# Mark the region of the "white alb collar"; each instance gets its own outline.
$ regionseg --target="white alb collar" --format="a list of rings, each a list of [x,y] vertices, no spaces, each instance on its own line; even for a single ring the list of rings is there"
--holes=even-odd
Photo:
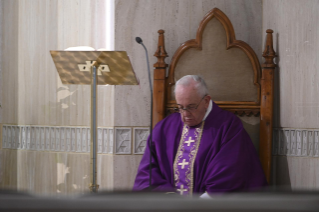
[[[206,112],[205,117],[204,115],[203,121],[204,121],[212,110],[213,108],[212,100],[210,100],[209,105]]]

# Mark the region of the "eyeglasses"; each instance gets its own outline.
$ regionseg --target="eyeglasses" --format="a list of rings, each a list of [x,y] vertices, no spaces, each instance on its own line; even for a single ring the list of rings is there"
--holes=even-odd
[[[177,108],[174,108],[175,111],[181,113],[185,111],[193,112],[194,111],[197,109],[201,102],[207,95],[207,94],[205,95],[204,96],[196,106],[188,106],[184,108],[179,105],[178,106]]]

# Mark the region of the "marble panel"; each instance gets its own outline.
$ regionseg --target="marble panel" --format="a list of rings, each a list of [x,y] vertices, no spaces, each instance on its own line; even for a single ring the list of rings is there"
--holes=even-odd
[[[65,129],[66,141],[66,151],[69,152],[71,151],[71,128],[67,128]]]
[[[37,194],[55,196],[53,195],[57,195],[57,187],[58,169],[57,165],[56,165],[58,160],[57,153],[55,152],[40,151],[35,153],[35,161],[37,161],[33,164],[29,164],[30,168],[34,167],[35,171],[35,175],[33,179],[29,179],[36,182],[34,186],[34,189],[29,192],[31,192]]]
[[[3,131],[4,127],[3,124],[0,123],[0,149],[4,148],[3,147]],[[0,2],[0,6],[1,8],[1,4]],[[1,82],[1,78],[0,80]]]
[[[6,132],[7,136],[6,148],[11,148],[12,142],[12,133],[11,132],[12,128],[9,124],[7,127],[7,134]]]
[[[108,141],[108,148],[107,153],[111,154],[113,153],[114,139],[114,130],[115,129],[111,128],[107,131],[109,132]]]
[[[35,150],[36,148],[36,127],[32,126],[29,128],[31,128],[30,135],[31,139],[30,140],[30,150]]]
[[[55,144],[56,148],[55,151],[60,151],[61,142],[60,137],[60,128],[59,127],[55,127]]]
[[[65,180],[67,184],[67,193],[74,194],[78,194],[82,193],[87,192],[89,191],[90,177],[90,157],[88,153],[69,153],[68,156],[68,160],[66,166],[67,167],[69,167],[69,174],[67,175]]]
[[[311,162],[315,159],[309,158],[304,158],[290,157],[292,158],[288,158],[290,165],[288,166],[293,167],[293,173],[292,171],[290,172],[293,177],[292,182],[292,189],[295,190],[314,190],[315,188],[313,182],[314,171],[312,163]]]
[[[35,144],[36,142],[36,146],[35,149],[37,150],[41,150],[41,134],[40,127],[36,127],[35,130],[36,135],[35,136],[36,140]]]
[[[68,187],[70,187],[67,183],[67,178],[69,177],[70,173],[70,168],[67,164],[69,159],[70,153],[57,153],[57,160],[56,164],[57,174],[56,191],[57,193],[68,194]]]
[[[26,131],[26,127],[25,126],[21,126],[21,148],[19,149],[26,149],[27,142],[26,144],[27,140],[26,134],[27,136]]]
[[[97,90],[98,94],[97,105],[98,109],[97,113],[98,120],[97,118],[98,126],[107,126],[109,127],[114,126],[114,112],[115,104],[114,102],[115,96],[114,94],[115,86],[103,86],[99,85]],[[99,35],[99,34],[100,33],[96,34]],[[111,43],[114,44],[114,42]]]
[[[15,149],[20,149],[21,143],[21,132],[20,134],[21,130],[21,127],[20,126],[16,126],[15,132],[16,144]]]
[[[306,130],[302,130],[302,145],[301,156],[306,157],[308,154],[307,155],[308,151],[308,131]]]
[[[91,146],[91,133],[90,135],[91,132],[89,128],[87,128],[87,151],[85,152],[90,152]]]
[[[6,148],[7,146],[7,127],[5,124],[2,128],[2,148]]]
[[[1,164],[0,174],[1,176],[0,187],[4,189],[11,189],[16,190],[18,187],[17,177],[18,175],[18,171],[17,166],[18,168],[18,163],[17,150],[7,149],[2,149],[0,154]]]
[[[45,139],[46,137],[45,142],[45,148],[46,146],[45,150],[50,151],[51,148],[50,147],[51,142],[50,141],[50,128],[49,127],[45,127]]]
[[[131,142],[132,144],[131,135],[131,128],[115,128],[115,153],[118,154],[131,154]]]
[[[76,128],[76,152],[82,152],[82,145],[81,132],[81,128]]]
[[[3,163],[2,165],[3,161],[3,155],[2,157],[3,153],[2,147],[0,150],[0,160],[1,158],[0,163],[0,189],[3,181]]]
[[[72,153],[58,153],[57,158],[57,185],[58,193],[69,194],[80,194],[88,191],[89,181],[89,166],[88,160],[90,155],[81,153],[80,154]],[[76,176],[78,174],[81,176]]]
[[[134,150],[133,154],[144,154],[145,149],[147,145],[147,141],[149,134],[149,128],[133,128]]]
[[[40,150],[45,150],[46,141],[45,138],[46,138],[45,135],[45,127],[40,127],[40,144],[41,142],[40,146]]]
[[[60,128],[60,143],[61,141],[60,151],[64,152],[66,149],[65,150],[66,145],[65,132],[66,131],[65,128]]]
[[[290,148],[290,154],[288,154],[292,156],[296,155],[297,141],[297,134],[296,130],[292,129],[294,130],[290,130],[290,136],[291,140],[290,145],[291,143]]]
[[[16,131],[15,133],[17,126],[11,126],[11,149],[16,149],[16,142],[17,144],[16,137]]]
[[[318,158],[308,158],[309,162],[309,167],[304,167],[309,170],[301,170],[304,171],[303,175],[307,175],[307,182],[306,180],[307,186],[306,190],[319,190],[319,186],[316,182],[317,174],[318,160],[319,162]]]
[[[70,195],[81,194],[88,191],[89,179],[89,154],[77,153],[66,153],[42,151],[29,151],[31,150],[19,151],[7,149],[1,151],[0,155],[3,162],[0,163],[1,168],[0,173],[0,184],[1,188],[12,188],[27,191],[36,194],[47,195],[72,194]],[[110,177],[102,175],[104,180]],[[109,178],[107,184],[109,187],[110,182]]]
[[[37,183],[35,180],[35,177],[37,173],[36,170],[36,162],[37,164],[36,158],[37,152],[35,151],[29,151],[32,149],[25,151],[18,151],[17,158],[17,167],[18,171],[17,176],[18,189],[21,190],[30,191],[34,191]],[[47,164],[48,167],[50,167],[50,164]]]
[[[75,1],[42,1],[36,0],[31,2],[22,0],[3,2],[3,8],[8,8],[2,13],[4,31],[1,39],[6,45],[2,46],[1,51],[7,53],[2,55],[3,82],[1,86],[6,88],[3,93],[3,99],[2,107],[4,111],[3,123],[13,123],[39,125],[78,125],[85,126],[89,121],[89,114],[90,86],[62,85],[49,53],[50,50],[64,49],[68,47],[84,45],[96,48],[106,48],[107,30],[103,27],[106,23],[106,6],[109,2],[104,0],[88,1],[83,0]],[[112,86],[104,87],[98,89],[99,96],[104,97],[98,100],[99,107],[104,109],[99,113],[98,125],[109,126],[113,123],[112,113],[114,95]]]
[[[131,190],[133,186],[134,182],[137,172],[137,168],[139,164],[142,157],[142,155],[114,155],[113,157],[114,163],[113,161],[114,171],[114,189],[117,190]]]
[[[81,134],[82,142],[82,152],[87,152],[87,148],[88,144],[87,141],[88,143],[88,131],[87,133],[88,129],[87,128],[83,128],[81,129],[82,131],[82,136]]]
[[[24,127],[26,128],[26,148],[24,149],[31,149],[31,127],[29,126]]]
[[[19,108],[18,99],[18,93],[19,87],[18,80],[19,64],[17,61],[17,56],[19,52],[19,21],[19,1],[1,1],[2,7],[1,28],[6,30],[1,30],[1,43],[10,45],[1,45],[1,82],[1,112],[3,115],[2,119],[2,123],[18,123],[18,106]]]
[[[54,127],[50,127],[50,150],[52,151],[56,151],[56,142],[55,135],[56,137],[55,129]]]
[[[309,131],[308,134],[308,145],[307,152],[308,150],[307,155],[307,156],[312,157],[314,154],[314,131]]]
[[[319,159],[317,158],[304,157],[290,156],[273,156],[273,170],[274,168],[272,179],[273,177],[273,184],[278,188],[286,189],[291,190],[319,190],[318,180],[319,178],[317,167],[319,163]]]
[[[280,134],[279,137],[279,144],[280,142],[279,146],[280,146],[278,154],[281,155],[286,155],[287,153],[286,154],[287,146],[287,138],[284,130],[280,130],[279,133]]]
[[[107,153],[108,139],[108,129],[103,129],[103,143],[102,148],[103,146],[102,153]]]
[[[74,152],[76,151],[76,128],[71,128],[71,151]]]
[[[113,155],[98,154],[97,159],[97,182],[99,185],[99,191],[107,190],[109,191],[113,190],[114,174],[114,166]]]
[[[313,164],[314,175],[313,176],[313,182],[312,180],[313,184],[311,185],[317,189],[319,189],[319,169],[316,167],[319,167],[319,160],[318,158],[314,158],[316,159],[312,160]]]
[[[97,151],[98,153],[102,153],[103,147],[103,129],[99,128],[97,130]]]
[[[317,131],[314,131],[314,157],[319,157],[319,131],[315,130]]]
[[[274,40],[275,50],[279,56],[276,60],[278,67],[275,75],[278,79],[275,90],[277,96],[274,109],[275,111],[274,117],[278,117],[275,126],[279,127],[304,128],[309,129],[314,128],[319,129],[319,89],[318,85],[319,79],[318,71],[319,61],[319,39],[318,41],[319,32],[318,23],[319,15],[318,11],[319,7],[319,1],[282,0],[284,1],[268,0],[263,2],[263,27],[262,31],[264,32],[268,29],[274,29]]]
[[[0,30],[2,33],[4,29],[3,28],[3,2],[0,2]],[[3,94],[2,89],[2,84],[3,86],[2,79],[2,70],[0,69],[1,74],[0,79],[0,106],[2,109],[2,95],[3,97],[2,92]],[[2,142],[1,140],[2,136],[2,126],[3,128],[2,124],[0,124],[0,148],[1,150]],[[3,51],[2,53],[2,48],[0,48],[0,64],[4,64],[2,62]],[[2,115],[2,110],[0,110],[0,123],[4,123],[3,122]],[[0,39],[1,41],[2,39],[2,34],[1,32]]]
[[[295,153],[297,156],[301,156],[302,146],[302,131],[300,130],[296,130],[296,148]]]

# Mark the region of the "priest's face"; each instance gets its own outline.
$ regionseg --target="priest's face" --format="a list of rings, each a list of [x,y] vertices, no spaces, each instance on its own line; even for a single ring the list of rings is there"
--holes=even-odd
[[[204,117],[206,112],[209,105],[209,102],[211,98],[209,95],[201,96],[198,93],[194,85],[196,83],[191,83],[191,84],[187,86],[181,85],[177,85],[175,92],[176,101],[180,110],[181,118],[184,123],[189,126],[195,126],[201,123]]]

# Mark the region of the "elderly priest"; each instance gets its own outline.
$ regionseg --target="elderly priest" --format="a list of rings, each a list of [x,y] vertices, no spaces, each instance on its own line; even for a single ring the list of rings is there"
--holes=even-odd
[[[202,194],[206,192],[210,194],[235,191],[252,190],[265,186],[267,183],[256,151],[249,136],[245,130],[239,118],[227,111],[222,110],[213,102],[208,94],[206,83],[200,76],[194,75],[187,75],[176,82],[175,95],[179,113],[175,113],[170,115],[156,125],[153,131],[152,144],[152,173],[151,184],[152,190],[159,191],[171,191],[180,193],[182,195],[191,195],[194,193]],[[149,168],[150,154],[149,147],[147,147],[139,167],[133,190],[143,190],[149,188]]]

